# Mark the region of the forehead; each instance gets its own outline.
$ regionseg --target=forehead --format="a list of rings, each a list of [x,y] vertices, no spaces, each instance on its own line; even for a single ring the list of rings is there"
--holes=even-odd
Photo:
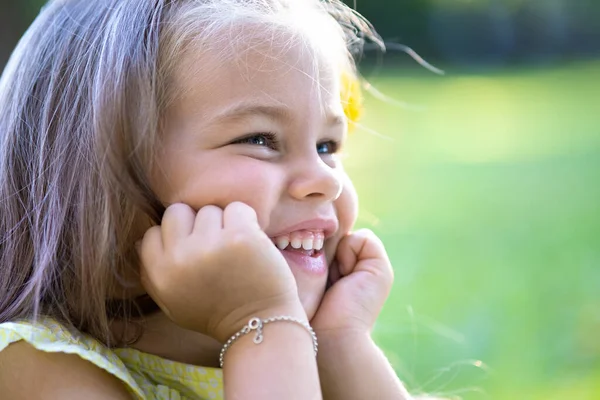
[[[177,93],[175,104],[179,108],[188,106],[192,107],[198,112],[236,102],[268,103],[325,110],[340,107],[339,88],[340,64],[335,56],[299,32],[283,29],[276,32],[263,32],[250,26],[238,32],[234,31],[223,33],[222,38],[230,37],[230,41],[222,40],[209,46],[191,45],[179,61],[171,78],[173,88]]]

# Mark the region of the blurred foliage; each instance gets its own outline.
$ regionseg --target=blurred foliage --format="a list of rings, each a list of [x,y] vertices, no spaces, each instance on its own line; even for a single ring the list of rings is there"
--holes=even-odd
[[[39,0],[21,0],[17,1],[11,0],[0,0],[0,71],[1,71],[15,45],[27,27],[38,13],[41,7],[46,2]]]
[[[376,328],[375,337],[411,389],[462,399],[594,400],[600,392],[600,343],[596,337],[600,329],[600,212],[600,140],[597,101],[600,90],[600,62],[590,62],[543,70],[522,68],[500,72],[439,77],[424,71],[408,71],[371,77],[371,84],[395,101],[381,101],[379,96],[367,96],[365,129],[351,135],[345,165],[357,187],[361,201],[359,224],[377,231],[386,245],[397,274],[393,293]]]
[[[583,56],[600,54],[600,2],[593,0],[404,0],[400,1],[382,0],[346,0],[347,4],[353,6],[371,21],[385,40],[410,46],[426,58],[438,62],[447,62],[464,66],[474,64],[500,64],[555,60],[567,60]]]

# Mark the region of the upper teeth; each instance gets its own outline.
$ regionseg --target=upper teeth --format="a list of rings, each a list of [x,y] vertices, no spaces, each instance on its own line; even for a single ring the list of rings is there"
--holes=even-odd
[[[278,237],[276,240],[276,244],[278,248],[282,250],[286,248],[290,243],[289,238],[287,237]]]
[[[322,250],[324,243],[324,234],[321,232],[294,232],[288,235],[280,236],[273,240],[280,250],[283,250],[291,244],[292,248],[296,249],[313,250]]]

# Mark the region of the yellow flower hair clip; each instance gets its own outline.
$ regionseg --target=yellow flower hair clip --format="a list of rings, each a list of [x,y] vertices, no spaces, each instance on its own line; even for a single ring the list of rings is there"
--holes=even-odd
[[[350,133],[355,129],[356,125],[363,113],[363,97],[361,88],[361,84],[357,76],[353,73],[343,71],[341,78],[341,100],[344,112],[348,120],[348,129]]]

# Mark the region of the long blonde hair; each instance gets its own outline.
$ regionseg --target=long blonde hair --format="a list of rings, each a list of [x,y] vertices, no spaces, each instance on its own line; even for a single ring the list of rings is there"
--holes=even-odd
[[[164,208],[152,191],[147,176],[158,142],[163,111],[176,95],[169,92],[170,72],[189,44],[216,38],[222,30],[239,20],[264,21],[272,25],[283,16],[294,16],[299,8],[308,9],[332,27],[348,60],[358,53],[366,36],[377,39],[368,23],[339,1],[297,0],[54,0],[46,6],[17,46],[0,80],[0,199],[2,203],[0,222],[0,322],[46,315],[109,342],[109,318],[129,318],[132,311],[125,301],[116,311],[107,309],[107,300],[124,292],[128,284],[123,277],[126,271],[136,271],[137,261],[133,244],[140,237],[139,226],[159,222]]]

